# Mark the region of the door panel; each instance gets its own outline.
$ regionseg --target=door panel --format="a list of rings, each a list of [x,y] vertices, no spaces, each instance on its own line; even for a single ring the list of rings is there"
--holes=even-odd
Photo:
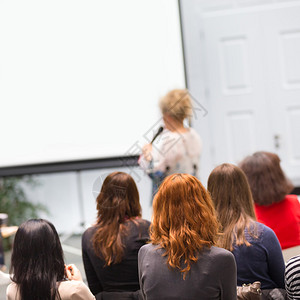
[[[205,45],[207,62],[209,97],[211,110],[210,115],[215,157],[214,158],[215,165],[224,162],[230,162],[237,163],[247,155],[258,149],[266,149],[273,150],[272,138],[270,132],[270,128],[266,115],[267,109],[264,88],[264,78],[262,66],[260,23],[258,13],[233,14],[227,13],[215,16],[208,15],[204,17]]]
[[[295,184],[300,184],[300,17],[300,6],[296,5],[293,7],[289,7],[261,12],[260,17],[262,25],[262,32],[264,39],[264,64],[265,72],[268,76],[266,83],[266,93],[270,110],[270,120],[271,121],[275,145],[277,140],[276,151],[279,155],[285,170],[290,178],[292,178]]]

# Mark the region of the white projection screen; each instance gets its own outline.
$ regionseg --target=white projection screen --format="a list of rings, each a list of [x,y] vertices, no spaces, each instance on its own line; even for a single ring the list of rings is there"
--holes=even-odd
[[[145,134],[160,118],[158,106],[159,98],[172,88],[185,88],[181,34],[178,1],[174,0],[108,0],[104,1],[98,0],[22,0],[8,1],[0,0],[0,107],[1,111],[0,168],[45,163],[124,156],[136,142],[143,143]]]

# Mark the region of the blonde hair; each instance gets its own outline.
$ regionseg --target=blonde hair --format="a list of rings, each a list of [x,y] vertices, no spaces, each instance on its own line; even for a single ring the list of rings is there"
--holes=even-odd
[[[211,198],[207,191],[196,177],[188,174],[172,174],[166,178],[160,187],[153,201],[153,212],[152,223],[150,229],[150,243],[157,245],[165,250],[164,256],[166,256],[168,265],[172,268],[180,270],[185,280],[186,275],[191,268],[191,264],[197,261],[199,252],[205,247],[210,247],[216,244],[218,238],[219,226]]]
[[[187,89],[174,89],[169,92],[160,100],[159,104],[161,111],[164,115],[165,113],[169,114],[172,118],[181,122],[185,119],[188,118],[189,122],[190,123],[192,115],[192,102],[191,98]]]

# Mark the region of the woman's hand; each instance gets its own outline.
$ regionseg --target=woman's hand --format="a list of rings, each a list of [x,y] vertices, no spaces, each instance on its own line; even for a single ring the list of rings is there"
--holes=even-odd
[[[148,161],[151,161],[152,159],[152,144],[146,144],[143,148],[143,150],[142,148],[144,158]]]
[[[74,264],[69,264],[71,265],[65,265],[65,269],[67,277],[70,280],[83,281],[82,278],[81,274],[79,270]]]

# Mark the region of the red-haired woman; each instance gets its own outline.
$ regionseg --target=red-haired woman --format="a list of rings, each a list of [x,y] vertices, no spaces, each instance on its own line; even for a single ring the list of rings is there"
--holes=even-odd
[[[126,291],[128,296],[134,293],[128,293],[139,290],[138,271],[138,260],[137,262],[139,248],[147,242],[149,238],[149,230],[150,222],[141,219],[141,207],[139,201],[139,194],[135,182],[131,176],[122,172],[114,172],[107,176],[103,183],[100,193],[97,198],[97,205],[98,215],[96,225],[86,230],[82,238],[83,261],[89,287],[93,294],[112,292],[120,292],[120,297],[124,297]],[[113,299],[119,299],[116,293]]]
[[[144,299],[152,300],[163,299],[195,299],[210,300],[217,299],[236,300],[236,267],[234,257],[229,251],[214,246],[218,237],[219,226],[210,196],[198,179],[191,175],[185,174],[174,174],[167,177],[160,187],[154,199],[152,223],[150,233],[150,239],[151,243],[142,247],[139,252],[139,275],[141,290]]]
[[[267,152],[257,152],[252,155],[245,158],[239,165],[246,175],[250,186],[255,204],[255,211],[258,221],[273,229],[279,240],[282,249],[284,249],[300,245],[300,206],[299,201],[296,195],[288,195],[293,189],[293,185],[285,176],[280,165],[280,159],[276,154]]]

